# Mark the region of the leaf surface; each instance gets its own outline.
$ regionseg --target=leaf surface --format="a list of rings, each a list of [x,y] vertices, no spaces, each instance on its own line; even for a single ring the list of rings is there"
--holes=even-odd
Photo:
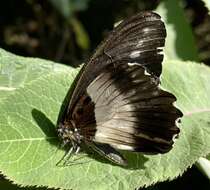
[[[10,74],[23,73],[18,77],[25,76],[21,82],[11,79],[6,82],[0,79],[0,86],[15,88],[15,90],[4,95],[4,91],[0,90],[1,97],[0,106],[0,169],[3,175],[14,182],[23,186],[44,186],[58,188],[78,190],[95,189],[107,190],[110,189],[132,189],[150,185],[160,181],[170,180],[180,175],[202,156],[206,156],[210,151],[210,88],[209,84],[210,80],[210,69],[206,66],[190,62],[172,61],[165,61],[163,69],[162,86],[176,95],[178,100],[177,104],[184,114],[180,127],[181,131],[179,138],[176,140],[174,148],[168,154],[150,156],[146,155],[124,152],[125,156],[129,162],[129,167],[125,168],[113,165],[94,153],[86,155],[87,150],[72,159],[78,159],[73,161],[71,165],[67,167],[60,167],[55,165],[62,157],[65,151],[61,148],[55,132],[55,128],[61,105],[72,82],[79,70],[75,69],[44,60],[31,58],[25,58],[13,55],[2,50],[0,52],[0,68],[6,67],[7,64],[11,64],[12,71],[8,70]],[[21,73],[16,66],[17,60],[21,60]],[[28,68],[34,68],[32,71]]]
[[[171,1],[173,0],[163,0],[159,5],[156,11],[160,14],[164,22],[165,22],[167,33],[166,43],[164,52],[166,56],[165,57],[170,60],[172,59],[175,60],[181,60],[185,61],[188,60],[193,61],[197,61],[198,59],[198,54],[192,29],[189,23],[186,18],[182,4],[182,0]]]

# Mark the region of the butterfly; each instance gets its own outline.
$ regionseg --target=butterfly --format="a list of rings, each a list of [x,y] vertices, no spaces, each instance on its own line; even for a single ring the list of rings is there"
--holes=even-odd
[[[182,112],[172,104],[177,100],[174,95],[160,88],[160,77],[162,70],[163,53],[162,50],[165,44],[166,32],[165,26],[159,15],[151,11],[147,11],[135,15],[125,20],[118,25],[100,45],[88,62],[82,68],[76,80],[74,88],[68,101],[68,105],[59,121],[57,130],[59,136],[62,140],[63,144],[70,146],[69,154],[79,153],[82,144],[86,145],[115,164],[123,166],[127,166],[127,160],[120,152],[120,150],[151,154],[166,153],[172,149],[174,142],[174,137],[177,136],[180,130],[177,126],[177,122],[182,116]]]

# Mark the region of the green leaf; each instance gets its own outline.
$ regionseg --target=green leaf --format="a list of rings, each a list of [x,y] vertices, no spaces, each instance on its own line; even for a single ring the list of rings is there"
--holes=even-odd
[[[36,58],[30,59],[32,58],[24,58],[20,56],[16,56],[1,49],[0,50],[0,98],[0,102],[4,100],[7,96],[13,93],[18,89],[27,85],[41,77],[50,73],[55,69],[60,70],[64,70],[63,66],[58,67],[58,65],[53,62],[48,61],[44,61],[40,59]]]
[[[15,184],[11,184],[13,183],[9,181],[4,179],[1,175],[0,178],[0,188],[6,190],[54,190],[52,189],[51,189],[44,187],[35,188],[37,187],[21,187]]]
[[[197,61],[198,59],[198,54],[192,30],[184,15],[184,10],[181,5],[182,1],[178,0],[163,0],[159,5],[156,11],[160,14],[166,25],[167,34],[165,50],[166,58],[170,59],[185,60]]]
[[[177,140],[174,147],[169,153],[162,155],[155,155],[151,156],[126,152],[124,153],[129,162],[129,167],[125,168],[114,165],[94,153],[86,155],[86,150],[72,159],[78,159],[78,161],[73,161],[71,165],[67,167],[60,167],[55,164],[61,159],[64,154],[64,150],[60,148],[55,131],[55,127],[62,102],[78,70],[40,59],[26,58],[22,58],[9,54],[4,51],[0,51],[1,66],[9,63],[13,63],[15,68],[16,60],[20,60],[23,65],[36,68],[24,75],[31,80],[24,80],[20,85],[16,86],[14,92],[6,95],[0,103],[0,170],[8,179],[24,186],[31,185],[70,189],[76,190],[91,189],[132,189],[150,185],[160,181],[170,180],[180,175],[200,157],[207,155],[210,151],[210,120],[209,116],[210,110],[210,101],[209,97],[210,91],[210,69],[203,65],[195,64],[190,62],[168,61],[164,63],[164,68],[162,80],[163,86],[175,94],[178,100],[177,104],[185,114],[182,120],[180,137]],[[42,73],[42,63],[45,70]],[[41,74],[33,74],[33,72]],[[17,72],[16,69],[12,72]]]

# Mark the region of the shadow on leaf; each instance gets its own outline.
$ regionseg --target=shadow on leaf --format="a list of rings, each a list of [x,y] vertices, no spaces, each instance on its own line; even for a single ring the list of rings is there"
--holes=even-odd
[[[32,109],[32,115],[37,124],[46,136],[46,137],[50,137],[45,139],[47,140],[47,141],[56,146],[58,146],[59,142],[57,136],[55,128],[55,125],[50,121],[51,120],[47,118],[45,114],[40,111],[36,109]]]

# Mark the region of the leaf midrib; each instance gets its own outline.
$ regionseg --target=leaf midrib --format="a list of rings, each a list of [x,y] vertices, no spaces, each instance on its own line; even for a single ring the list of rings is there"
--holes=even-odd
[[[57,137],[53,136],[55,137],[49,137],[35,138],[29,138],[17,139],[1,140],[0,143],[3,143],[16,142],[31,141],[37,141],[46,140],[57,139]]]
[[[188,117],[194,115],[192,114],[196,114],[203,113],[210,112],[210,108],[201,108],[203,109],[198,109],[188,112],[187,112],[183,115]]]

